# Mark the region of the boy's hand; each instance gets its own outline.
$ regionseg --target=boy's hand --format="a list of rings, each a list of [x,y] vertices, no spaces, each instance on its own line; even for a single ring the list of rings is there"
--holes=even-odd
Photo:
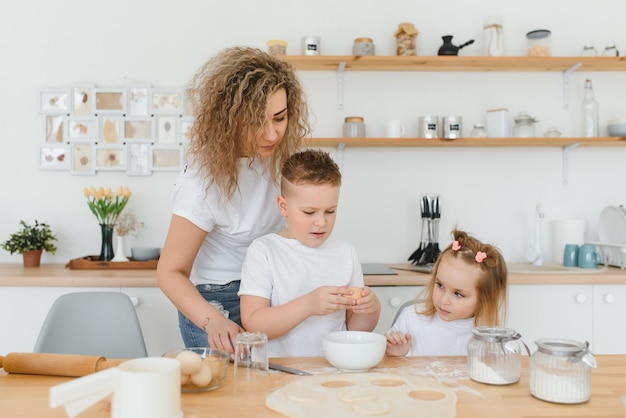
[[[310,292],[307,296],[311,309],[312,315],[326,315],[341,310],[345,310],[354,305],[355,300],[344,295],[349,293],[347,286],[322,286]]]
[[[386,352],[386,356],[406,356],[409,350],[411,342],[411,338],[410,334],[406,334],[397,331],[393,331],[386,334],[387,339]]]
[[[374,292],[372,292],[370,288],[366,286],[362,287],[364,288],[352,287],[348,288],[352,290],[356,293],[349,297],[355,298],[355,304],[351,308],[354,313],[370,314],[379,312],[380,306],[379,300]]]

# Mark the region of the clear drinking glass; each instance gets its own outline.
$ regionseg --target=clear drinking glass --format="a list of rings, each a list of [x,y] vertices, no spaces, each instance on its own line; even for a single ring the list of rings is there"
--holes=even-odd
[[[268,339],[266,334],[259,332],[245,332],[237,335],[236,340],[234,364],[234,376],[243,380],[253,380],[255,376],[264,376],[268,374],[269,370],[267,343]]]

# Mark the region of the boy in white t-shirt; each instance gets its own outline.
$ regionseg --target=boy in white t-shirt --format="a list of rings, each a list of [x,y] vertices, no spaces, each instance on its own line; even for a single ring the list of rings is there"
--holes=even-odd
[[[322,356],[322,337],[329,332],[344,330],[373,331],[379,319],[380,304],[375,294],[364,285],[361,267],[355,250],[349,243],[329,239],[335,223],[341,182],[340,170],[328,153],[317,150],[307,150],[292,155],[282,167],[281,193],[277,199],[278,207],[287,224],[285,230],[258,238],[250,245],[245,258],[239,292],[242,324],[247,331],[259,331],[268,334],[268,353],[270,357],[311,356]]]

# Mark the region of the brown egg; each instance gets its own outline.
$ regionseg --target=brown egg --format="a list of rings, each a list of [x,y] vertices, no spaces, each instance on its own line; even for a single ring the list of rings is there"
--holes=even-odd
[[[352,295],[346,294],[342,295],[348,298],[357,299],[361,297],[361,293],[362,289],[359,287],[355,286],[351,286],[350,289],[353,290],[353,294]]]
[[[200,368],[202,364],[202,359],[200,355],[194,352],[187,350],[181,352],[175,357],[181,364],[181,373],[191,375],[197,372]]]
[[[216,357],[209,356],[203,359],[203,363],[207,365],[211,370],[213,376],[215,377],[221,375],[223,365],[222,364],[222,360],[221,360]]]
[[[208,386],[212,379],[212,375],[211,368],[205,364],[201,364],[200,369],[195,373],[191,375],[191,380],[195,385],[199,387],[203,387]]]
[[[181,373],[181,385],[185,385],[189,383],[190,379],[190,375],[189,374],[185,374]]]

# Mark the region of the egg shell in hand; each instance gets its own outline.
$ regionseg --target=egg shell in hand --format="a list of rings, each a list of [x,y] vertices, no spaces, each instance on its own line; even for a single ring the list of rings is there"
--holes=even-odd
[[[348,287],[353,291],[353,294],[344,294],[345,297],[353,299],[358,299],[362,296],[361,294],[362,288],[355,286],[350,286],[352,287]]]
[[[186,350],[181,352],[175,357],[181,364],[181,373],[191,375],[197,372],[201,368],[202,364],[202,360],[201,356],[196,353],[191,351]]]

